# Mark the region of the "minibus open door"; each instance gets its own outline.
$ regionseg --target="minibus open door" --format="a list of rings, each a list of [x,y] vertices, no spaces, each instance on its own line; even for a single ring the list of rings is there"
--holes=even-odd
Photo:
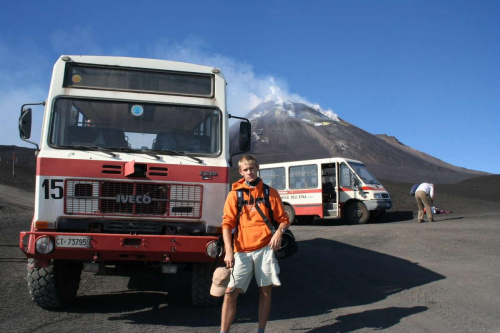
[[[322,200],[323,212],[324,218],[337,218],[340,216],[339,207],[338,178],[339,180],[337,163],[328,163],[322,165],[322,171],[321,169],[322,179]]]

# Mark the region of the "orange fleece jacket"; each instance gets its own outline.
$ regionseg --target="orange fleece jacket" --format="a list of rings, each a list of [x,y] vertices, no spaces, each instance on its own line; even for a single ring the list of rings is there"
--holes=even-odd
[[[248,252],[257,250],[269,245],[272,235],[268,227],[258,212],[253,205],[243,205],[238,226],[238,233],[237,237],[234,241],[234,252]],[[247,189],[254,199],[260,198],[264,198],[263,184],[262,180],[258,183],[256,187],[251,187],[245,183],[243,178],[232,184],[232,190],[228,195],[225,204],[222,225],[223,229],[235,229],[237,220],[237,189]],[[289,225],[288,217],[284,211],[283,205],[279,194],[275,189],[270,187],[269,195],[269,199],[273,212],[274,219],[279,224],[285,222]],[[260,202],[259,206],[265,215],[269,218],[269,212],[264,202]],[[243,192],[244,200],[250,201],[246,193]]]

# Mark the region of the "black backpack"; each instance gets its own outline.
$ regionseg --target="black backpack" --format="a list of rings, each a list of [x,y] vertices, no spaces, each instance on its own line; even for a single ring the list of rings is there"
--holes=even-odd
[[[264,183],[264,197],[255,199],[250,195],[250,199],[252,205],[255,200],[255,207],[271,231],[273,235],[279,226],[274,219],[273,213],[269,199],[269,186]],[[283,259],[290,257],[298,251],[298,245],[292,232],[287,228],[283,233],[282,243],[279,249],[275,250],[276,258]],[[245,192],[249,195],[249,190],[245,189],[237,190],[237,204],[238,208],[237,219],[237,224],[235,230],[235,237],[237,232],[241,210],[244,204],[248,204],[248,200],[244,200],[243,196],[243,192]],[[266,207],[268,208],[270,217],[268,218],[261,210],[257,204],[264,201]]]
[[[264,183],[263,186],[264,194],[264,198],[257,198],[253,199],[253,197],[249,200],[255,200],[255,205],[260,203],[264,202],[269,211],[270,218],[262,214],[261,215],[268,226],[272,226],[272,228],[270,227],[272,233],[275,233],[277,225],[274,219],[273,213],[269,199],[269,186]],[[237,192],[237,212],[238,222],[243,205],[248,204],[248,200],[245,200],[243,196],[243,191],[249,196],[249,189],[238,189]],[[250,202],[252,205],[254,202]]]

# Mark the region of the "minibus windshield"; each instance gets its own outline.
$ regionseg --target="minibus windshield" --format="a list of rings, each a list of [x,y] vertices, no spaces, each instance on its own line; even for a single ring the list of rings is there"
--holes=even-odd
[[[364,164],[360,163],[348,162],[351,167],[362,180],[365,184],[375,185],[379,185],[380,183],[372,173],[368,170]]]

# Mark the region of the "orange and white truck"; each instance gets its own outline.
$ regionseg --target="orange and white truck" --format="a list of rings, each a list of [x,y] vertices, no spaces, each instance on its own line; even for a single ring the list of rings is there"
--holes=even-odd
[[[277,189],[281,197],[287,213],[292,223],[297,216],[326,219],[335,219],[344,217],[348,222],[362,224],[368,222],[370,218],[381,214],[392,207],[392,201],[389,194],[383,186],[361,161],[343,158],[326,158],[320,159],[275,163],[260,165],[260,176],[264,182]]]
[[[111,271],[116,274],[130,266],[165,273],[176,273],[179,266],[188,266],[193,271],[192,298],[195,305],[210,305],[216,301],[209,295],[212,264],[219,251],[222,213],[225,198],[229,190],[229,115],[226,108],[226,82],[219,68],[163,60],[94,56],[60,56],[54,67],[48,98],[42,103],[45,107],[40,144],[30,141],[32,116],[31,104],[22,105],[19,123],[20,138],[37,146],[37,159],[35,205],[31,229],[20,233],[20,247],[28,259],[28,281],[31,297],[37,305],[49,309],[67,306],[76,297],[82,271],[104,274]],[[243,120],[240,124],[240,150],[247,151],[250,146],[250,123]]]

